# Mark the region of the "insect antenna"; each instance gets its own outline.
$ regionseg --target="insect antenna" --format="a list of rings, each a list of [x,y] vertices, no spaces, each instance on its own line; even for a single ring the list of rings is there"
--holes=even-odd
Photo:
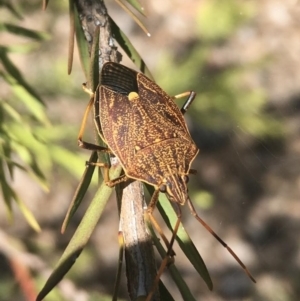
[[[244,270],[245,272],[251,280],[255,283],[256,283],[256,281],[247,268],[244,264],[230,247],[214,232],[210,226],[203,221],[197,213],[190,199],[188,199],[187,201],[191,213],[203,226],[203,227],[215,237],[223,247],[225,247],[228,251],[239,264]]]
[[[196,96],[196,93],[193,91],[189,91],[173,96],[172,99],[174,100],[182,98],[188,96],[187,100],[185,102],[180,110],[183,115],[184,115],[194,100]]]

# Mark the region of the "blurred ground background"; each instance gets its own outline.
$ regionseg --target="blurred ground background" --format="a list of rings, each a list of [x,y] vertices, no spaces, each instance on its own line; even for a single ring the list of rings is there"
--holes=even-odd
[[[200,215],[239,256],[256,278],[257,284],[253,285],[227,251],[184,210],[183,220],[207,266],[214,284],[214,291],[210,292],[200,278],[177,249],[176,262],[197,300],[215,301],[224,300],[249,300],[292,301],[300,299],[300,239],[300,117],[300,3],[296,0],[226,1],[168,1],[152,0],[143,2],[148,16],[145,23],[152,35],[149,39],[132,20],[113,1],[106,1],[111,15],[128,36],[148,65],[156,80],[171,96],[187,90],[195,90],[198,95],[186,117],[192,136],[201,150],[193,165],[199,172],[190,179],[190,195]],[[96,188],[94,184],[65,236],[60,234],[60,226],[90,152],[77,149],[77,134],[88,97],[80,88],[85,79],[76,55],[72,74],[67,77],[67,52],[69,25],[67,2],[52,1],[45,12],[41,12],[41,1],[13,1],[20,6],[24,19],[19,21],[8,14],[5,8],[0,8],[1,19],[49,34],[49,39],[34,46],[29,53],[17,53],[9,55],[28,81],[39,93],[47,105],[47,114],[53,126],[49,130],[52,141],[78,155],[78,160],[70,166],[55,160],[46,170],[50,191],[46,192],[23,171],[16,171],[12,185],[36,217],[43,230],[38,235],[30,228],[15,205],[14,212],[15,222],[9,224],[3,200],[0,204],[0,239],[1,250],[9,246],[23,254],[20,258],[32,267],[33,276],[40,288],[50,270],[54,266],[79,222]],[[47,300],[89,300],[89,295],[111,294],[117,265],[118,248],[117,237],[118,225],[117,206],[112,198],[89,244],[61,287],[64,297],[49,296]],[[3,253],[0,257],[0,301],[25,300]],[[19,45],[28,41],[1,32],[1,45]],[[12,97],[10,90],[0,78],[0,98],[5,99]],[[166,272],[162,278],[179,301],[180,296]],[[123,278],[121,296],[126,299],[126,282]],[[134,66],[124,57],[124,64]]]

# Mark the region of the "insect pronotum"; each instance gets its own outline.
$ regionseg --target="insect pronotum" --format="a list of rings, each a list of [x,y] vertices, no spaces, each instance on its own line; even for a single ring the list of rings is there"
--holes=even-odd
[[[155,83],[144,75],[117,63],[109,62],[102,67],[100,83],[87,108],[78,137],[79,145],[84,148],[93,149],[113,153],[120,160],[125,174],[119,178],[110,180],[108,174],[108,165],[101,163],[96,164],[104,168],[104,178],[107,185],[112,186],[129,179],[139,180],[155,187],[155,189],[147,209],[151,221],[162,237],[167,247],[167,256],[158,272],[155,282],[156,284],[167,263],[169,256],[173,254],[172,248],[181,220],[181,212],[180,205],[187,203],[192,214],[229,252],[233,256],[253,282],[256,282],[246,267],[232,250],[198,215],[189,197],[187,188],[188,174],[194,172],[191,168],[191,164],[199,151],[191,137],[183,116],[195,97],[195,92],[190,92],[181,94],[172,98],[167,94]],[[178,217],[169,243],[152,214],[158,200],[158,196],[160,192],[166,193],[167,197],[173,204]],[[82,140],[86,120],[92,105],[94,109],[95,124],[99,134],[109,147],[107,148],[93,145]],[[181,111],[174,102],[174,98],[178,98],[189,94],[189,96]],[[150,292],[146,300],[151,300],[152,293]]]

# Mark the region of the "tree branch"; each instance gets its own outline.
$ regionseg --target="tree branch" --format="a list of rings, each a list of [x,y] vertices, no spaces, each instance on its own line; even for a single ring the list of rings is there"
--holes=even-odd
[[[145,202],[144,198],[143,187],[140,182],[135,181],[128,184],[118,185],[116,188],[118,200],[121,204],[120,223],[120,227],[123,234],[125,249],[126,270],[128,291],[131,300],[135,300],[141,296],[146,296],[151,289],[156,273],[156,268],[151,238],[147,232],[144,220],[144,206]],[[106,61],[118,62],[121,60],[121,56],[114,44],[109,18],[104,2],[101,0],[76,0],[75,5],[77,9],[82,27],[89,46],[89,53],[91,50],[94,33],[97,26],[100,26],[99,49],[99,71],[103,65]],[[160,300],[158,289],[151,300],[155,301]]]

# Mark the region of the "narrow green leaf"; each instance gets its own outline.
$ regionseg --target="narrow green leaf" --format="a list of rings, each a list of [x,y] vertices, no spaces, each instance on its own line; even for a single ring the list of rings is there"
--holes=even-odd
[[[10,76],[9,76],[2,72],[0,73],[9,84],[14,85],[18,85],[22,86],[24,90],[26,90],[28,94],[29,94],[38,102],[43,105],[44,105],[43,101],[30,85],[28,85],[19,70],[13,63],[9,58],[5,49],[1,48],[0,49],[0,57],[3,64],[3,65]]]
[[[37,177],[38,180],[41,186],[48,191],[49,191],[49,189],[47,179],[43,171],[43,169],[38,162],[39,159],[35,154],[31,153],[31,159],[29,164],[31,169],[32,170],[35,177]]]
[[[74,51],[75,30],[75,5],[73,0],[69,0],[69,16],[70,24],[69,43],[68,64],[68,74],[71,74],[73,61]]]
[[[159,288],[161,300],[168,301],[175,301],[171,294],[170,293],[161,280],[159,282]]]
[[[205,282],[210,290],[212,290],[213,286],[209,273],[205,264],[199,253],[182,224],[181,224],[178,230],[176,240],[182,250],[194,267],[199,274]],[[170,203],[165,194],[160,194],[160,201],[157,206],[158,209],[169,229],[172,231],[174,227],[177,220],[177,216],[175,213],[173,208]]]
[[[0,48],[4,49],[6,53],[14,53],[23,54],[27,54],[37,49],[40,45],[40,43],[34,42],[29,42],[25,44],[16,44],[4,46],[0,46]]]
[[[37,221],[32,213],[26,206],[20,198],[13,192],[14,196],[14,198],[20,210],[23,214],[28,223],[36,232],[40,232],[41,230],[41,229]]]
[[[12,194],[12,190],[8,183],[6,179],[4,170],[5,170],[4,162],[0,157],[0,184],[4,201],[6,205],[7,210],[9,219],[11,221],[13,220],[12,209],[12,200],[13,196]]]
[[[46,283],[38,295],[35,301],[39,301],[43,300],[46,295],[59,283],[71,268],[76,261],[83,249],[83,247],[80,248],[75,248],[71,251],[67,253],[69,254],[63,255],[65,257],[59,261],[58,265],[54,270],[48,279]]]
[[[1,74],[8,84],[11,86],[12,90],[21,102],[22,101],[29,111],[37,120],[43,124],[43,125],[48,126],[50,125],[50,121],[49,121],[45,112],[45,108],[40,98],[37,98],[35,93],[32,93],[32,88],[28,89],[27,85],[26,83],[24,87],[24,82],[22,83],[18,82],[14,77],[3,73]]]
[[[40,227],[33,215],[30,211],[17,195],[15,192],[7,182],[5,176],[3,162],[4,161],[0,159],[0,185],[2,189],[2,192],[4,200],[6,204],[6,207],[8,211],[8,216],[10,221],[14,220],[13,219],[12,208],[12,200],[15,200],[20,210],[29,224],[34,230],[38,232],[40,231]]]
[[[41,41],[49,39],[50,37],[48,34],[40,32],[33,30],[27,29],[23,27],[8,23],[0,23],[0,32],[2,31],[6,31],[10,33],[24,37],[30,38],[39,41]]]
[[[127,2],[135,9],[140,13],[145,16],[144,8],[142,7],[141,3],[137,0],[126,0],[126,2]]]
[[[205,282],[210,290],[212,290],[213,285],[207,269],[205,264],[199,253],[182,224],[181,223],[176,237],[176,240],[184,253],[199,274]],[[174,211],[173,207],[171,206],[170,202],[164,194],[160,194],[159,199],[161,200],[157,203],[157,207],[159,211],[167,225],[170,230],[173,231],[175,224],[177,220],[177,216]],[[154,189],[152,186],[147,185],[147,189],[152,196]]]
[[[125,10],[131,17],[140,27],[147,35],[148,36],[150,36],[150,34],[146,27],[145,26],[135,13],[130,10],[122,1],[123,0],[115,0],[124,11]]]
[[[39,102],[37,98],[34,97],[25,87],[18,84],[13,84],[11,87],[14,93],[18,98],[21,101],[25,104],[27,108],[36,119],[42,124],[47,127],[50,126],[50,122],[47,116],[45,111],[45,107]]]
[[[10,158],[7,158],[7,156],[3,156],[4,160],[7,165],[9,164],[13,167],[11,168],[16,167],[25,172],[29,172],[28,171],[25,167],[18,163],[14,161]],[[13,180],[13,171],[11,171],[10,175]],[[2,150],[0,150],[1,154],[2,152]]]
[[[149,70],[144,61],[131,43],[129,39],[127,37],[114,21],[110,18],[111,28],[115,38],[119,44],[120,46],[125,52],[131,60],[139,69],[140,70],[151,79],[153,79],[153,78]]]
[[[168,269],[174,282],[175,282],[176,286],[180,292],[183,298],[183,300],[190,301],[196,301],[186,283],[182,277],[175,264],[174,263],[169,265],[168,264]],[[166,256],[166,252],[155,232],[151,224],[150,220],[146,220],[149,229],[151,234],[151,236],[156,247],[162,258],[163,260]]]
[[[23,19],[22,15],[21,15],[16,6],[13,2],[12,4],[13,1],[9,0],[1,0],[0,2],[0,6],[4,6],[5,7],[16,17],[21,20]]]
[[[68,225],[72,217],[75,213],[81,202],[87,190],[90,185],[93,174],[95,169],[95,165],[88,164],[86,167],[79,184],[76,190],[71,203],[69,207],[65,218],[62,226],[61,233],[64,233],[66,228]],[[97,162],[98,157],[97,152],[92,152],[91,156],[89,160],[89,163],[94,162],[92,163]]]
[[[13,150],[18,153],[22,160],[30,166],[29,174],[35,177],[43,188],[48,192],[48,184],[45,175],[45,171],[49,171],[52,165],[52,163],[47,145],[39,141],[33,134],[30,128],[14,123],[15,124],[10,124],[7,130]],[[5,129],[7,126],[5,124]]]
[[[93,43],[91,49],[90,71],[89,81],[90,87],[93,90],[91,91],[96,91],[96,89],[99,84],[99,40],[100,28],[101,27],[97,26],[93,37]]]
[[[88,48],[85,36],[82,28],[80,22],[77,10],[75,5],[75,14],[74,18],[75,24],[75,28],[76,40],[79,53],[80,63],[81,61],[82,68],[87,79],[89,78],[89,74],[90,58],[88,50]]]
[[[41,186],[45,191],[49,191],[47,180],[44,173],[50,169],[46,168],[49,163],[49,156],[45,156],[41,153],[36,154],[35,152],[29,149],[26,146],[22,145],[15,141],[12,141],[11,148],[14,152],[18,154],[21,159],[26,163],[25,166],[23,166],[13,161],[9,158],[5,158],[7,166],[11,165],[11,168],[17,167],[29,174],[33,178],[38,181]],[[10,176],[13,176],[12,171]],[[42,161],[44,157],[45,161]]]
[[[2,145],[0,145],[0,149],[1,153],[3,150],[3,157],[5,160],[9,173],[11,178],[13,178],[13,169],[15,165],[13,161],[11,160],[12,150],[11,144],[9,140],[5,140],[7,141]]]
[[[70,269],[73,265],[88,241],[101,216],[106,205],[113,190],[114,189],[110,188],[103,183],[102,183],[88,208],[77,229],[64,252],[57,265],[39,294],[38,295],[36,301],[41,301],[56,285],[64,276]],[[116,178],[121,175],[122,167],[120,166],[116,167],[112,167],[110,172],[110,176],[112,179]]]
[[[22,117],[20,113],[16,110],[11,105],[6,102],[2,102],[4,103],[1,103],[3,110],[6,111],[7,114],[15,121],[19,123],[23,122],[22,121]]]

